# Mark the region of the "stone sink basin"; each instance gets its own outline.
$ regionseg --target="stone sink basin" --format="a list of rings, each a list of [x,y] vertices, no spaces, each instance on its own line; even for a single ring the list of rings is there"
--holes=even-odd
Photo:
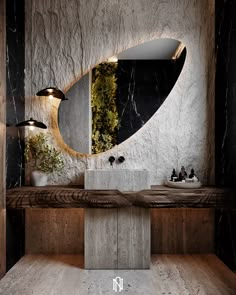
[[[128,169],[110,169],[89,169],[85,170],[85,176],[84,183],[85,189],[116,189],[122,191],[138,191],[146,189],[150,189],[148,170]]]

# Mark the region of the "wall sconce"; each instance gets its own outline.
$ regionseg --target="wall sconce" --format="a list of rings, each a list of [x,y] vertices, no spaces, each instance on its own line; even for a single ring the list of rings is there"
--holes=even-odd
[[[54,87],[49,87],[44,89],[43,89],[37,92],[36,95],[39,96],[48,96],[49,99],[51,99],[55,97],[56,98],[63,100],[68,100],[68,98],[66,98],[64,93],[59,89]]]
[[[47,126],[42,122],[35,120],[32,118],[31,118],[28,120],[22,121],[17,124],[16,123],[16,127],[22,127],[29,126],[29,129],[32,130],[36,127],[39,128],[43,129],[47,129]]]

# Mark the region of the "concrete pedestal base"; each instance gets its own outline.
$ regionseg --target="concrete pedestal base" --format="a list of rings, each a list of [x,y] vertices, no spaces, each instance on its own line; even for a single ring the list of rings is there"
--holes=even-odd
[[[151,253],[150,244],[150,209],[144,208],[133,207],[131,208],[97,209],[91,208],[85,209],[85,269],[146,269],[150,268],[150,257]]]
[[[149,178],[149,174],[147,170],[131,169],[117,169],[89,169],[85,170],[85,174],[84,183],[85,189],[102,190],[108,190],[133,191],[138,191],[148,189],[150,189]]]

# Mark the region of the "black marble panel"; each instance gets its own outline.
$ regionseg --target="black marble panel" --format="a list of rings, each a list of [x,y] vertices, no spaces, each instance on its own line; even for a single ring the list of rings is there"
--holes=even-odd
[[[220,257],[218,258],[222,259],[225,264],[233,270],[236,271],[236,215],[236,209],[217,209],[215,212],[216,231],[215,235],[216,239],[216,254]]]
[[[216,0],[216,82],[216,102],[215,100],[216,125],[216,183],[220,185],[235,186],[236,172],[236,115],[235,117],[236,109],[236,54],[236,20],[235,16],[236,10],[236,1],[228,0],[223,1],[219,0]]]
[[[11,1],[6,1],[6,36],[7,50],[6,54],[7,58],[6,73],[7,91],[6,108],[7,136],[6,140],[7,148],[6,158],[7,180],[7,188],[13,187],[21,185],[23,181],[22,176],[23,175],[22,171],[23,165],[22,156],[23,154],[19,128],[14,127],[17,122],[24,120],[25,112],[24,83],[25,54],[24,50],[25,46],[24,41],[24,0],[13,0]]]
[[[117,104],[119,116],[118,144],[122,142],[128,138],[141,128],[152,116],[162,104],[172,89],[178,78],[184,63],[186,54],[186,50],[184,50],[180,58],[176,60],[118,60],[117,77]]]
[[[236,101],[236,39],[236,0],[216,0],[216,26],[215,30],[216,34],[216,72],[215,127],[216,132],[215,135],[216,140],[215,143],[216,185],[233,187],[236,192]],[[216,215],[216,253],[231,269],[236,270],[236,212],[234,208],[227,210],[217,210]]]
[[[18,210],[11,209],[7,209],[7,215],[6,222],[7,226],[6,239],[6,250],[7,254],[6,265],[7,270],[9,270],[23,255],[24,257],[25,249],[25,210],[23,209],[16,209]]]
[[[23,168],[23,146],[21,140],[22,136],[18,128],[14,127],[17,122],[24,120],[25,113],[24,82],[25,54],[24,50],[25,46],[24,29],[24,0],[12,0],[10,1],[6,1],[6,44],[7,50],[6,54],[7,58],[6,71],[7,97],[6,98],[6,121],[7,125],[6,140],[6,169],[7,173],[6,178],[6,182],[7,188],[17,187],[22,185],[24,181],[22,175],[24,175]],[[24,210],[7,210],[7,261],[7,271],[24,255]]]

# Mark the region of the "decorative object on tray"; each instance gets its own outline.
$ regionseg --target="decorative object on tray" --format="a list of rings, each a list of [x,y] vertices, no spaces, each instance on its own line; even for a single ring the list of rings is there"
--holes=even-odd
[[[177,177],[176,171],[174,168],[171,175],[171,179],[166,181],[165,185],[169,187],[178,188],[197,188],[201,187],[201,183],[198,178],[195,174],[194,169],[191,169],[191,174],[190,172],[189,177],[187,177],[187,173],[185,170],[184,166],[182,166],[180,171],[179,173],[179,177]]]
[[[187,177],[187,172],[185,171],[185,167],[183,166],[182,165],[181,170],[179,174],[179,178],[178,181],[181,181],[186,179]]]
[[[178,178],[176,173],[175,169],[173,169],[171,177],[171,181],[177,181]]]
[[[25,159],[28,163],[32,170],[31,177],[31,184],[34,186],[43,186],[47,185],[47,178],[48,174],[55,172],[60,172],[64,166],[63,161],[61,157],[61,153],[54,148],[53,146],[48,143],[47,135],[41,132],[37,134],[27,136],[25,140]]]

